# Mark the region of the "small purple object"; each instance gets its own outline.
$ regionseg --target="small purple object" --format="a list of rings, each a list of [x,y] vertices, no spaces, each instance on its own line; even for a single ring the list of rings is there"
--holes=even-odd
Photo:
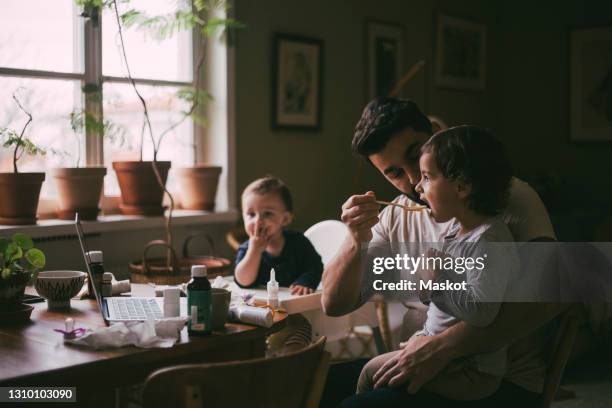
[[[77,338],[85,334],[86,330],[86,329],[82,328],[78,328],[71,331],[67,331],[59,329],[54,329],[54,331],[58,332],[63,334],[65,339],[72,339]]]

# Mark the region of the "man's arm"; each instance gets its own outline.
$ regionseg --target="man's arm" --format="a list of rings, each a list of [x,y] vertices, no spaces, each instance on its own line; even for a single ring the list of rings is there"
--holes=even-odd
[[[326,267],[322,276],[322,285],[323,289],[322,298],[322,306],[325,313],[330,316],[340,316],[349,313],[357,308],[360,304],[360,290],[362,274],[360,263],[360,244],[349,235],[345,240],[336,256]]]
[[[322,280],[323,291],[321,301],[324,312],[330,316],[340,316],[355,310],[361,303],[360,295],[361,289],[362,275],[360,255],[361,242],[369,242],[372,238],[372,227],[379,222],[378,211],[380,207],[375,201],[374,192],[369,192],[364,195],[356,195],[349,198],[342,206],[342,220],[349,229],[350,233],[345,240],[334,259],[328,263],[323,273]]]
[[[461,322],[434,336],[417,336],[402,344],[402,351],[384,365],[380,369],[374,376],[375,388],[387,386],[399,386],[408,382],[408,392],[415,393],[426,383],[436,376],[448,363],[456,358],[493,351],[511,343],[531,333],[569,307],[569,304],[544,303],[503,303],[497,317],[493,323],[486,327],[475,327]]]

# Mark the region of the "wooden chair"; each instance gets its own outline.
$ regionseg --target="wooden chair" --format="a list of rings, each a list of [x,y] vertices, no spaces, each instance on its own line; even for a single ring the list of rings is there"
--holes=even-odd
[[[318,407],[326,379],[329,365],[329,353],[324,351],[325,337],[321,337],[318,341],[299,351],[278,357],[209,364],[182,365],[158,370],[149,376],[144,384],[143,395],[143,404],[145,408],[178,407],[188,408],[203,407],[295,407],[314,408]]]
[[[584,319],[584,313],[582,304],[578,304],[571,307],[562,314],[559,318],[559,324],[556,332],[553,338],[551,339],[547,361],[546,373],[542,397],[542,408],[549,408],[556,395],[564,369],[570,356],[578,328]]]
[[[228,244],[235,254],[238,250],[240,245],[249,238],[241,223],[235,226],[226,233],[226,240]]]

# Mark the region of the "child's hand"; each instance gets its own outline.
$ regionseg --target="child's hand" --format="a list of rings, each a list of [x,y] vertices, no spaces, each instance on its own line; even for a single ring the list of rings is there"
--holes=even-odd
[[[267,227],[261,225],[255,227],[254,234],[250,237],[249,241],[249,246],[254,250],[258,252],[263,252],[268,244],[270,239],[270,234],[269,236]]]
[[[315,291],[311,288],[305,286],[294,284],[289,287],[292,295],[298,295],[298,296],[310,294],[314,292]]]

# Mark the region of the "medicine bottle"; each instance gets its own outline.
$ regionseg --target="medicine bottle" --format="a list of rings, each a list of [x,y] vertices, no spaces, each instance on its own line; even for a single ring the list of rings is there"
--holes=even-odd
[[[212,308],[211,285],[207,278],[207,269],[205,265],[193,265],[191,271],[192,278],[187,287],[187,295],[188,313],[190,313],[190,318],[188,322],[188,331],[189,335],[203,335],[212,333]]]
[[[102,279],[101,288],[101,296],[104,297],[111,297],[112,295],[112,284],[113,274],[109,272],[104,272]]]
[[[87,254],[87,258],[85,258],[89,260],[89,266],[92,276],[88,280],[88,288],[90,298],[95,298],[93,286],[91,285],[95,285],[95,288],[98,294],[101,295],[101,291],[102,279],[104,274],[103,257],[103,251],[88,251]]]

